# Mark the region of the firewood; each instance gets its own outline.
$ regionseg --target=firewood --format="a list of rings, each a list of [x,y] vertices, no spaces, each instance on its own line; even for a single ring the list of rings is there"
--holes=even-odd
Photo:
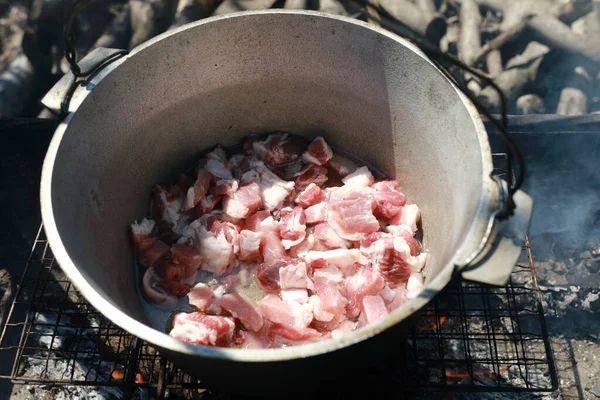
[[[472,65],[476,58],[481,48],[480,26],[482,19],[479,8],[474,0],[462,0],[460,7],[460,34],[458,50],[459,50],[459,57],[466,65]]]
[[[172,23],[169,29],[173,29],[188,23],[210,16],[219,4],[216,0],[179,0],[176,13]]]
[[[526,85],[535,79],[539,66],[545,54],[549,53],[549,48],[537,42],[530,42],[522,53],[514,57],[507,62],[506,68],[494,81],[507,98],[511,98],[518,94]],[[479,94],[478,99],[485,105],[492,109],[497,109],[500,105],[500,97],[493,87],[487,86]]]
[[[131,19],[132,36],[129,47],[133,48],[163,32],[169,27],[174,16],[176,8],[176,0],[129,0]]]
[[[308,8],[308,0],[286,0],[285,3],[284,8],[289,9],[304,9]]]
[[[381,8],[399,21],[418,33],[424,35],[431,20],[428,16],[415,5],[407,0],[378,0]]]
[[[124,4],[118,14],[100,37],[96,41],[92,47],[92,49],[100,47],[124,49],[128,47],[132,33],[131,24],[131,13],[129,4]]]
[[[248,10],[255,10],[266,9],[270,8],[275,4],[276,0],[224,0],[216,10],[215,9],[214,15],[219,15],[236,12]]]
[[[490,77],[495,78],[499,76],[503,72],[502,57],[500,51],[496,49],[489,52],[486,57],[486,63],[487,71]]]
[[[319,0],[319,11],[325,13],[347,16],[349,14],[342,3],[337,0]]]
[[[27,56],[22,52],[10,60],[0,75],[0,119],[19,117],[26,106],[31,99],[35,89],[36,76],[37,72]]]
[[[543,101],[539,95],[533,94],[526,94],[519,97],[516,102],[516,105],[520,112],[525,115],[536,114],[542,114],[546,112],[545,106]]]

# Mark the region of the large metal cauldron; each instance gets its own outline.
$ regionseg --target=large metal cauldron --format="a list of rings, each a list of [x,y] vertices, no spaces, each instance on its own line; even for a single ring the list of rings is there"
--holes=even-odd
[[[122,328],[160,348],[175,364],[213,384],[233,390],[257,390],[306,387],[366,365],[393,351],[416,315],[458,272],[471,280],[504,285],[518,256],[529,222],[532,200],[521,191],[515,194],[516,214],[504,222],[496,221],[479,262],[463,268],[488,237],[491,217],[500,204],[499,187],[490,177],[492,166],[490,148],[482,122],[472,104],[412,45],[387,31],[350,19],[310,12],[278,10],[235,14],[203,20],[157,37],[107,67],[74,93],[68,116],[55,133],[44,164],[41,193],[43,219],[54,254],[69,277],[92,305]],[[221,349],[184,344],[148,326],[135,289],[136,281],[128,228],[131,221],[146,216],[152,184],[168,181],[203,150],[218,143],[229,146],[249,133],[282,130],[308,136],[323,135],[330,144],[352,153],[399,180],[410,201],[422,208],[424,246],[431,256],[426,269],[426,290],[417,298],[410,301],[379,322],[339,339],[280,349],[260,350]],[[45,103],[52,108],[64,89],[63,81],[47,96]],[[94,61],[95,53],[81,64]]]

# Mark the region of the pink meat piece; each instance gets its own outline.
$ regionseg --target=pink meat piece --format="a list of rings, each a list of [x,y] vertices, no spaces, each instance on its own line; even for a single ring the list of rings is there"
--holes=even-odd
[[[203,197],[197,206],[196,212],[196,216],[200,217],[205,214],[213,211],[216,206],[222,198],[222,196],[214,195],[210,195]]]
[[[179,186],[171,186],[155,185],[152,192],[152,209],[151,211],[152,219],[156,221],[162,240],[169,242],[177,240],[180,233],[175,231],[179,228],[183,228],[179,223],[182,218],[181,210],[185,199],[185,195]]]
[[[323,277],[319,276],[313,276],[312,280],[313,284],[313,288],[312,292],[320,298],[321,304],[321,309],[326,312],[336,315],[345,313],[345,309],[348,303],[347,299],[341,294],[339,285],[337,283],[330,281]]]
[[[305,210],[305,216],[307,224],[315,224],[327,221],[328,215],[328,205],[324,200],[323,202],[310,206]]]
[[[220,316],[207,315],[201,312],[195,312],[191,313],[180,313],[175,316],[173,320],[173,328],[169,335],[175,338],[191,344],[226,347],[232,344],[234,335],[235,325],[233,318]]]
[[[245,229],[257,232],[261,231],[260,223],[271,216],[270,212],[265,210],[261,210],[263,211],[258,211],[246,219],[245,224]]]
[[[308,228],[306,232],[306,236],[304,240],[299,244],[290,248],[290,256],[295,257],[303,257],[312,249],[315,242],[313,233],[312,232],[312,228]]]
[[[210,187],[212,180],[212,176],[209,171],[205,168],[200,168],[197,174],[197,178],[193,185],[188,188],[181,208],[183,211],[187,211],[195,207],[204,197],[207,193]]]
[[[339,284],[343,282],[344,278],[343,273],[334,265],[329,265],[327,264],[323,267],[314,269],[313,277],[319,277],[324,278],[329,281]],[[310,265],[314,267],[314,263]]]
[[[226,195],[233,198],[234,193],[238,190],[239,184],[238,180],[234,179],[221,179],[216,182],[214,189],[214,194],[219,195]]]
[[[220,146],[217,146],[215,149],[205,155],[202,162],[205,165],[207,161],[211,159],[214,160],[227,164],[227,154],[225,150]]]
[[[413,272],[409,278],[406,285],[407,292],[406,295],[407,299],[411,299],[417,297],[419,293],[423,290],[424,287],[423,278],[421,274],[417,272]]]
[[[276,347],[281,347],[281,345],[290,345],[299,344],[300,342],[313,341],[317,340],[321,337],[321,333],[314,329],[305,327],[291,327],[281,324],[273,324],[270,329],[269,334],[269,339],[273,342]]]
[[[415,204],[405,205],[405,206],[401,208],[400,212],[393,217],[390,221],[390,225],[404,225],[408,227],[413,235],[417,230],[417,224],[420,219],[420,210]]]
[[[291,193],[294,188],[294,182],[284,181],[266,167],[264,163],[260,161],[254,161],[250,163],[252,169],[254,170],[259,174],[260,178],[258,183],[261,189],[261,193],[263,206],[266,210],[271,211],[281,208],[285,200]]]
[[[385,282],[382,276],[378,272],[366,267],[358,268],[355,274],[347,278],[345,284],[345,293],[348,300],[348,304],[346,308],[347,314],[349,318],[355,318],[360,314],[362,300],[364,296],[376,294],[384,288]]]
[[[262,203],[261,192],[261,188],[257,183],[253,182],[245,186],[240,187],[233,195],[232,197],[226,196],[223,200],[223,211],[228,215],[234,218],[247,218],[256,212],[260,207]]]
[[[213,302],[215,296],[213,292],[213,288],[209,286],[204,283],[200,282],[195,285],[188,294],[189,304],[195,307],[201,311],[206,311]]]
[[[210,225],[210,230],[214,235],[218,235],[222,232],[229,243],[233,246],[233,250],[234,254],[238,254],[239,248],[239,226],[231,222],[226,221],[222,219],[217,219]]]
[[[342,321],[335,329],[331,331],[331,335],[333,339],[337,339],[353,331],[357,328],[357,323],[349,320]]]
[[[357,169],[353,172],[349,174],[342,179],[342,182],[346,185],[365,187],[372,185],[374,182],[374,178],[372,174],[366,166],[364,166]]]
[[[267,262],[277,260],[286,256],[286,252],[279,237],[278,226],[271,216],[260,222],[260,229],[263,234],[261,241],[261,248],[264,261]]]
[[[332,158],[329,162],[329,167],[331,167],[340,177],[344,177],[348,175],[360,167],[352,160],[348,158],[341,156],[338,154],[334,154]]]
[[[367,324],[372,324],[384,317],[388,314],[386,306],[383,299],[378,295],[369,295],[363,297],[362,302],[362,312],[366,320]]]
[[[239,242],[239,246],[238,259],[245,261],[260,261],[262,257],[260,250],[260,245],[262,236],[262,232],[256,232],[249,230],[242,230],[240,233],[238,238]]]
[[[307,268],[305,262],[297,259],[291,261],[286,265],[279,268],[279,284],[282,289],[305,289],[309,287],[308,283]]]
[[[296,301],[302,304],[307,303],[309,298],[307,289],[282,289],[281,292],[281,297],[283,301],[287,302]]]
[[[306,188],[297,195],[295,202],[302,207],[305,208],[312,206],[325,200],[325,195],[321,188],[313,183],[310,183]]]
[[[322,186],[328,179],[327,168],[313,164],[310,164],[295,175],[295,180],[296,188],[299,190],[303,189],[307,187],[312,183],[318,186]]]
[[[281,238],[281,242],[284,248],[288,249],[301,243],[304,239],[306,235],[306,221],[302,207],[298,206],[293,208],[289,207],[282,208],[280,213],[279,232]]]
[[[266,318],[272,322],[283,325],[290,328],[305,328],[310,324],[313,318],[312,309],[309,304],[301,304],[295,301],[289,302],[285,302],[276,295],[270,293],[259,302],[259,308],[264,318]]]
[[[213,273],[219,275],[225,272],[232,262],[235,256],[233,243],[226,238],[226,232],[222,230],[216,234],[201,227],[199,231],[199,250],[203,257],[202,269]]]
[[[379,297],[380,295],[384,301],[386,305],[391,303],[394,299],[397,293],[396,290],[392,289],[387,285],[378,293]]]
[[[205,168],[211,173],[213,182],[216,182],[223,179],[228,180],[233,178],[232,174],[228,167],[226,161],[213,159],[209,159],[206,163]]]
[[[419,253],[420,249],[420,245],[415,238],[414,238],[407,225],[389,225],[387,231],[395,238],[400,238],[405,241],[408,245],[410,249],[410,255],[415,256]]]
[[[156,223],[153,219],[144,218],[140,223],[135,222],[131,225],[132,239],[137,250],[141,252],[146,250],[154,244],[155,240],[151,243],[147,240],[152,237]]]
[[[140,255],[138,259],[138,263],[143,266],[147,267],[152,266],[157,266],[163,262],[169,253],[171,249],[168,245],[161,241],[156,241],[151,247]]]
[[[155,267],[150,267],[145,271],[142,282],[142,291],[144,298],[162,308],[166,308],[166,309],[174,307],[177,303],[177,297],[173,296],[167,292],[163,286],[161,285],[163,281],[158,274]]]
[[[317,137],[309,146],[307,150],[303,155],[304,160],[311,163],[319,165],[325,165],[333,156],[333,152],[332,150],[322,137]]]
[[[396,215],[401,211],[402,207],[406,205],[406,198],[399,190],[398,185],[396,181],[387,180],[375,183],[371,187],[375,190],[374,194],[374,198],[377,205],[374,211],[374,215],[387,218],[391,218]]]
[[[268,336],[270,330],[271,324],[268,320],[264,320],[263,328],[259,332],[245,331],[246,339],[242,347],[248,349],[265,349],[273,347],[271,341]]]
[[[255,156],[270,166],[276,166],[288,163],[298,158],[299,155],[298,148],[301,142],[292,136],[282,132],[277,132],[279,133],[270,134],[265,141],[252,141],[252,148]]]
[[[221,307],[230,312],[234,317],[238,318],[245,328],[256,332],[260,330],[263,326],[264,321],[262,316],[252,303],[250,299],[239,293],[231,293],[223,296],[220,300]]]
[[[344,239],[340,237],[334,229],[327,223],[323,222],[314,226],[314,233],[315,239],[320,241],[322,244],[331,249],[346,249],[350,247],[350,243]]]
[[[408,295],[407,297],[408,292],[404,286],[399,286],[395,291],[394,296],[391,302],[388,303],[386,307],[387,307],[388,312],[392,312],[394,310],[399,307],[407,301],[408,301]]]
[[[350,186],[346,185],[336,190],[331,193],[328,205],[328,216],[327,221],[343,239],[358,241],[364,236],[368,234],[379,230],[380,226],[378,221],[373,214],[374,202],[372,195],[372,189],[367,187]]]
[[[319,251],[309,251],[305,257],[305,261],[310,264],[314,261],[320,259],[326,260],[328,264],[335,265],[343,271],[350,268],[361,260],[360,249],[335,249],[337,250]]]
[[[196,248],[182,244],[174,244],[171,248],[172,259],[173,263],[183,266],[184,268],[182,279],[190,278],[194,278],[201,267],[202,261],[202,256]]]
[[[318,319],[314,318],[310,326],[320,332],[325,334],[330,332],[338,327],[342,323],[347,320],[346,314],[337,314],[339,315],[334,315],[332,319],[328,321],[319,321]],[[315,297],[314,295],[310,298]],[[313,312],[314,314],[314,309]]]
[[[292,259],[285,257],[263,262],[257,267],[256,276],[261,287],[268,292],[277,292],[281,289],[280,284],[280,268],[284,267],[293,261]]]

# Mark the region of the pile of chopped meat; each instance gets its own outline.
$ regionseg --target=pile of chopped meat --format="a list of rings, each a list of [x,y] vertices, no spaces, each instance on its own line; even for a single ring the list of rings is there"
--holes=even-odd
[[[251,135],[245,139],[238,154],[230,154],[220,147],[205,155],[194,172],[194,179],[184,174],[174,186],[156,185],[152,194],[151,216],[131,226],[139,267],[143,270],[142,293],[146,300],[162,308],[174,308],[184,296],[197,311],[173,315],[170,335],[189,343],[222,347],[273,348],[338,337],[380,319],[420,292],[423,286],[422,270],[427,259],[415,237],[420,214],[417,205],[408,204],[397,182],[392,180],[375,180],[370,170],[349,159],[335,155],[321,136],[309,143],[298,137],[284,133],[275,133],[268,136]]]

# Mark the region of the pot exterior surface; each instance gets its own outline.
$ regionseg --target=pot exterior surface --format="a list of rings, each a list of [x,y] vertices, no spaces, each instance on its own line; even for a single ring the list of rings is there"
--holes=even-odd
[[[407,320],[446,284],[454,270],[453,259],[471,228],[481,205],[491,167],[491,156],[480,120],[446,78],[410,45],[391,34],[355,21],[308,12],[260,12],[228,16],[202,21],[161,36],[138,49],[96,85],[78,109],[56,133],[45,161],[42,184],[42,211],[50,242],[60,263],[89,301],[109,318],[127,330],[166,350],[192,372],[196,361],[208,372],[212,361],[217,371],[245,364],[251,372],[253,363],[267,361],[265,369],[283,359],[304,358],[346,347],[375,335],[369,342],[384,336],[378,333]],[[335,341],[273,351],[225,350],[186,345],[146,326],[146,318],[139,301],[129,229],[130,223],[147,215],[151,188],[157,182],[166,183],[197,160],[200,153],[216,144],[232,145],[250,133],[281,130],[307,136],[322,135],[333,146],[351,153],[398,180],[411,203],[421,206],[425,248],[429,254],[425,292],[372,327]],[[285,364],[271,369],[285,376]]]

